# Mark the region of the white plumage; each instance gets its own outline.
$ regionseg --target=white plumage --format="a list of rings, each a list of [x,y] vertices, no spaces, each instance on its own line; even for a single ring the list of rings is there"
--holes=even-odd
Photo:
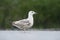
[[[35,14],[37,13],[33,11],[29,11],[28,16],[28,18],[17,21],[12,22],[12,25],[17,27],[17,28],[25,30],[31,28],[33,25],[33,14]]]

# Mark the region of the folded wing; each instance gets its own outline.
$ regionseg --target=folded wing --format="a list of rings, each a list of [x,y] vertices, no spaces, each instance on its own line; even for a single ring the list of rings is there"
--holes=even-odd
[[[26,19],[22,20],[18,20],[20,21],[16,24],[14,25],[20,29],[24,29],[25,27],[25,29],[28,28],[29,28],[30,24],[29,20],[24,20]]]

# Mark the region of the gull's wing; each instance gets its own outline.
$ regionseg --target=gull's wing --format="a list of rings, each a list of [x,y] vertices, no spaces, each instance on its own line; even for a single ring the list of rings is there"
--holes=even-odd
[[[21,24],[26,25],[30,24],[29,20],[25,19],[21,20],[20,19],[18,24]]]
[[[14,25],[17,27],[21,29],[25,27],[31,26],[30,25],[30,24],[29,20],[24,19],[22,20],[17,21],[18,23]]]

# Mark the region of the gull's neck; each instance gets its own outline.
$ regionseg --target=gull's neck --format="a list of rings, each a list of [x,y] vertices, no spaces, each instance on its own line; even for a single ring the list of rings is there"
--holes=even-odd
[[[28,19],[30,19],[28,20],[33,19],[33,15],[28,14]]]
[[[33,15],[28,14],[28,19],[33,25]]]

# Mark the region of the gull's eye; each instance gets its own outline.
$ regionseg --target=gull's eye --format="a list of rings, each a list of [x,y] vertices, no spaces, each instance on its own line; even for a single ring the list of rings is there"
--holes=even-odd
[[[32,11],[32,13],[33,13],[33,12]]]

